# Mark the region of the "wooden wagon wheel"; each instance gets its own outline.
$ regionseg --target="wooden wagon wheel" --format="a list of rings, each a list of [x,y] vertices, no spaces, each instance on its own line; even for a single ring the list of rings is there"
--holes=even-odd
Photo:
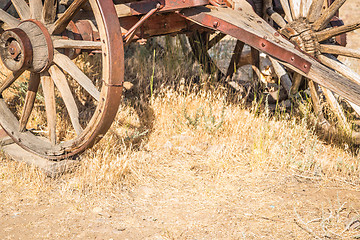
[[[360,28],[360,21],[354,23],[342,26],[337,26],[330,21],[337,15],[339,10],[347,0],[335,0],[331,6],[327,8],[327,0],[280,0],[285,14],[283,16],[273,11],[269,11],[279,31],[292,42],[304,51],[316,58],[324,65],[333,69],[348,79],[360,84],[360,76],[335,57],[341,56],[359,59],[360,55],[359,50],[352,49],[338,44],[335,38],[340,35]],[[314,110],[318,118],[317,124],[328,133],[335,131],[334,124],[328,121],[326,115],[323,111],[324,101],[322,100],[324,96],[328,105],[337,118],[340,126],[353,138],[356,143],[360,143],[360,134],[356,131],[358,127],[349,122],[349,115],[344,110],[343,106],[347,109],[351,108],[359,118],[360,114],[360,107],[337,96],[327,89],[319,86],[307,78]],[[239,41],[237,41],[231,56],[230,64],[226,70],[219,71],[218,65],[211,55],[208,50],[226,36],[221,33],[210,39],[208,33],[204,32],[202,33],[195,33],[189,40],[195,54],[206,72],[216,73],[222,77],[231,77],[235,69],[241,66],[242,62],[240,61],[241,51],[244,45]],[[282,84],[289,94],[295,94],[300,84],[305,78],[301,75],[290,70],[281,65],[278,61],[270,57],[275,72],[278,76]],[[253,60],[252,64],[258,64],[256,50],[252,50]],[[346,106],[344,106],[343,102],[347,102]]]
[[[70,157],[80,153],[98,141],[106,132],[110,126],[117,112],[121,97],[123,78],[123,54],[122,37],[119,23],[112,0],[74,0],[65,11],[59,13],[58,0],[10,0],[17,13],[11,14],[4,10],[0,9],[0,25],[2,21],[0,44],[0,54],[4,65],[10,72],[0,84],[0,124],[16,143],[25,149],[46,158],[53,159],[61,159]],[[77,56],[81,49],[90,51],[98,57],[102,75],[98,76],[98,81],[94,82],[81,67],[77,66],[71,59]],[[27,86],[25,99],[20,111],[15,111],[7,96],[12,95],[11,89],[17,89],[22,84]],[[84,113],[79,110],[80,101],[77,99],[73,85],[77,86],[76,91],[85,91],[92,103],[83,103],[92,106],[93,110]],[[46,124],[38,123],[36,119],[30,117],[35,105],[40,105],[40,109],[46,112]],[[58,129],[57,124],[67,120],[64,116],[71,122],[71,128],[64,133],[64,129]],[[80,36],[77,21],[83,20],[82,28],[85,24],[92,32],[84,32],[85,36]],[[62,115],[58,111],[66,108],[67,115]],[[36,96],[43,91],[43,100]],[[82,65],[88,66],[86,58]],[[31,128],[27,128],[32,120]]]
[[[355,30],[360,28],[360,21],[356,18],[354,23],[341,26],[332,22],[336,16],[346,0],[337,0],[333,1],[321,0],[281,0],[281,4],[285,13],[284,19],[277,13],[272,14],[272,18],[279,27],[279,31],[304,51],[316,58],[323,64],[356,83],[360,84],[360,75],[352,70],[337,58],[339,56],[360,59],[360,51],[345,46],[344,38],[340,38],[341,35]],[[355,143],[360,144],[360,135],[358,127],[349,121],[352,116],[360,117],[360,107],[336,95],[331,91],[323,87],[319,86],[309,79],[305,79],[302,75],[295,73],[292,76],[284,71],[285,69],[276,61],[272,59],[273,64],[275,71],[281,78],[292,79],[292,85],[291,89],[287,89],[290,94],[296,94],[299,86],[302,81],[306,80],[310,91],[314,111],[318,119],[317,124],[320,127],[326,132],[331,134],[335,130],[332,123],[329,122],[323,110],[324,104],[328,105],[331,110],[335,115],[341,128],[347,132],[353,139]],[[332,2],[332,4],[328,6],[328,2]]]

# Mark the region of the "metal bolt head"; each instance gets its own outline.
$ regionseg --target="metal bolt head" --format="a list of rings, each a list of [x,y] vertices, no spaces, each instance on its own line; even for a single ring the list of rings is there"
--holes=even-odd
[[[213,27],[217,28],[217,26],[218,28],[220,24],[219,23],[219,22],[215,21],[213,24]]]

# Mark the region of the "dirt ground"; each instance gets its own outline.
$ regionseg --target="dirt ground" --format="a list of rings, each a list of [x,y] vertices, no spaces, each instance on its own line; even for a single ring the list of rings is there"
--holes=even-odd
[[[7,178],[4,169],[13,168],[15,164],[7,160],[0,163],[0,239],[149,239],[153,240],[168,239],[346,239],[360,238],[360,186],[341,181],[328,181],[314,177],[303,176],[289,170],[279,172],[275,171],[258,171],[250,172],[246,168],[214,175],[207,171],[206,166],[189,164],[196,155],[178,154],[169,159],[156,152],[146,152],[143,159],[150,158],[162,163],[161,172],[156,178],[149,177],[140,184],[110,191],[103,191],[102,194],[89,192],[80,194],[76,191],[72,192],[62,186],[64,179],[45,180],[45,184],[60,186],[48,190],[46,186],[34,186],[20,173],[17,181]],[[356,0],[348,0],[344,13],[349,22],[353,21],[360,11],[360,2]],[[349,39],[360,39],[360,30],[349,35]],[[349,41],[352,47],[359,48],[359,41]]]
[[[185,162],[168,166],[168,171],[162,179],[157,179],[148,184],[98,196],[79,197],[78,195],[59,191],[43,194],[30,195],[26,189],[13,189],[5,180],[1,180],[0,239],[157,239],[311,239],[315,238],[307,228],[322,234],[327,234],[330,239],[339,239],[335,232],[346,239],[360,233],[352,228],[358,225],[353,218],[358,216],[360,207],[359,196],[359,188],[305,179],[300,176],[269,172],[240,172],[236,175],[229,175],[227,184],[220,184],[214,179],[201,173],[201,169],[193,170],[189,169]],[[342,232],[353,221],[350,231]],[[170,175],[178,175],[177,181]]]

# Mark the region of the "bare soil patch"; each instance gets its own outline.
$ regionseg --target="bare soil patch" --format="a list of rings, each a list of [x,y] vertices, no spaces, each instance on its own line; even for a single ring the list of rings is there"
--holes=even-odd
[[[116,132],[121,130],[116,123],[102,145],[84,154],[82,165],[72,173],[56,179],[49,179],[37,170],[9,160],[3,155],[0,164],[0,239],[188,239],[351,239],[360,236],[360,185],[356,179],[358,175],[359,159],[347,152],[323,143],[306,130],[297,130],[310,135],[301,140],[292,139],[290,135],[281,136],[295,127],[285,128],[282,122],[276,122],[266,125],[267,121],[250,117],[239,120],[231,118],[237,114],[230,109],[226,114],[236,136],[228,137],[231,132],[202,134],[201,130],[187,131],[175,135],[174,126],[180,126],[176,122],[174,104],[165,108],[156,108],[155,126],[144,147],[124,150],[124,154],[115,155],[116,160],[106,161],[115,156],[108,153],[124,146],[116,140]],[[353,22],[353,14],[360,12],[360,2],[349,0],[343,13],[345,21]],[[260,127],[280,130],[274,133],[255,132]],[[271,141],[281,149],[273,154],[267,146]],[[360,31],[355,31],[348,38],[359,39]],[[353,48],[360,48],[360,41],[350,41]],[[318,162],[325,162],[324,167],[318,170]],[[236,128],[245,128],[247,132],[239,132]],[[345,164],[349,172],[343,171]],[[313,171],[308,175],[308,169]]]

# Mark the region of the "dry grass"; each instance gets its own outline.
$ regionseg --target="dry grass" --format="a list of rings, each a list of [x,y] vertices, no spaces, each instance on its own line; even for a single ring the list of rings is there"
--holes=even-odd
[[[345,143],[334,145],[321,141],[314,133],[314,128],[307,123],[312,117],[310,111],[304,106],[310,112],[301,118],[295,114],[290,117],[289,113],[278,112],[270,115],[267,109],[259,113],[256,103],[249,109],[234,101],[234,93],[218,84],[212,85],[210,90],[206,81],[202,80],[200,68],[191,61],[184,61],[184,56],[179,44],[169,52],[165,51],[169,40],[174,45],[173,39],[164,38],[165,47],[158,46],[150,48],[143,47],[131,48],[127,51],[133,56],[127,59],[127,80],[135,82],[135,89],[125,93],[125,98],[118,115],[111,129],[102,141],[83,155],[81,165],[73,174],[62,176],[70,189],[88,192],[98,189],[110,189],[114,186],[131,185],[155,179],[162,174],[161,168],[180,156],[192,166],[215,176],[225,172],[232,172],[238,169],[293,172],[316,178],[338,179],[358,185],[360,163],[351,145]],[[30,182],[34,182],[39,186],[44,186],[43,181],[48,182],[39,171],[21,165],[4,162],[3,169],[10,167],[11,171],[4,171],[4,174],[19,182],[19,174]],[[43,113],[43,108],[37,108],[32,120],[38,122]],[[152,54],[157,52],[156,75],[150,67],[153,60]],[[72,133],[67,122],[59,122],[60,130]],[[179,66],[174,63],[182,60],[186,65]],[[87,67],[92,75],[99,66],[94,69]],[[76,92],[82,99],[85,94]],[[149,79],[153,79],[154,83],[150,83]]]
[[[244,199],[253,198],[261,211],[241,209],[245,214],[246,225],[257,225],[259,220],[271,228],[270,235],[279,233],[288,228],[297,236],[308,234],[313,237],[335,236],[352,236],[357,232],[353,229],[345,231],[344,225],[350,217],[359,215],[351,204],[345,209],[341,201],[335,205],[330,204],[316,209],[304,200],[298,200],[296,196],[285,204],[281,214],[292,216],[292,223],[300,226],[291,230],[290,224],[267,212],[269,200],[259,194],[264,192],[257,189],[264,187],[277,191],[271,198],[275,200],[282,183],[290,176],[299,181],[294,184],[301,189],[303,182],[312,181],[321,186],[334,182],[346,188],[359,188],[360,162],[354,147],[350,144],[337,140],[334,144],[321,140],[310,123],[313,118],[309,106],[302,106],[304,115],[299,115],[296,111],[288,112],[271,112],[264,103],[260,108],[255,100],[250,108],[239,103],[236,93],[220,84],[215,84],[203,77],[199,67],[190,60],[186,61],[179,48],[168,52],[159,47],[151,48],[139,47],[129,50],[132,57],[127,59],[127,80],[135,83],[135,89],[125,92],[125,96],[113,126],[101,142],[81,156],[82,162],[73,172],[54,179],[47,178],[41,171],[25,164],[13,162],[1,153],[0,180],[6,188],[7,200],[16,199],[19,193],[35,199],[37,203],[51,195],[49,203],[69,201],[78,212],[97,205],[100,200],[111,206],[110,198],[121,199],[126,192],[133,194],[144,186],[158,186],[163,194],[171,192],[167,187],[177,189],[187,188],[189,192],[199,193],[210,206],[225,202],[224,209],[238,209],[239,196],[233,195],[238,191],[234,182],[249,178],[248,185],[241,193]],[[163,228],[161,237],[167,239],[177,239],[184,238],[181,226],[172,225]],[[43,109],[38,107],[33,115],[32,121],[38,121],[43,114]],[[63,131],[72,133],[68,122],[62,122],[59,126]],[[215,233],[223,225],[209,224],[209,231]],[[219,223],[230,224],[228,219],[233,217],[231,211],[225,220],[220,219]],[[153,63],[154,51],[156,56],[156,69],[149,68]],[[193,231],[188,237],[194,237],[201,230]],[[81,99],[86,99],[83,93],[76,92]],[[199,201],[196,197],[192,203],[197,207]],[[169,206],[168,211],[175,211],[175,206]],[[246,236],[260,236],[251,232]],[[96,69],[91,68],[89,73],[96,73]],[[180,66],[176,61],[187,63]],[[267,221],[275,223],[270,226]],[[156,206],[156,198],[152,204]]]

